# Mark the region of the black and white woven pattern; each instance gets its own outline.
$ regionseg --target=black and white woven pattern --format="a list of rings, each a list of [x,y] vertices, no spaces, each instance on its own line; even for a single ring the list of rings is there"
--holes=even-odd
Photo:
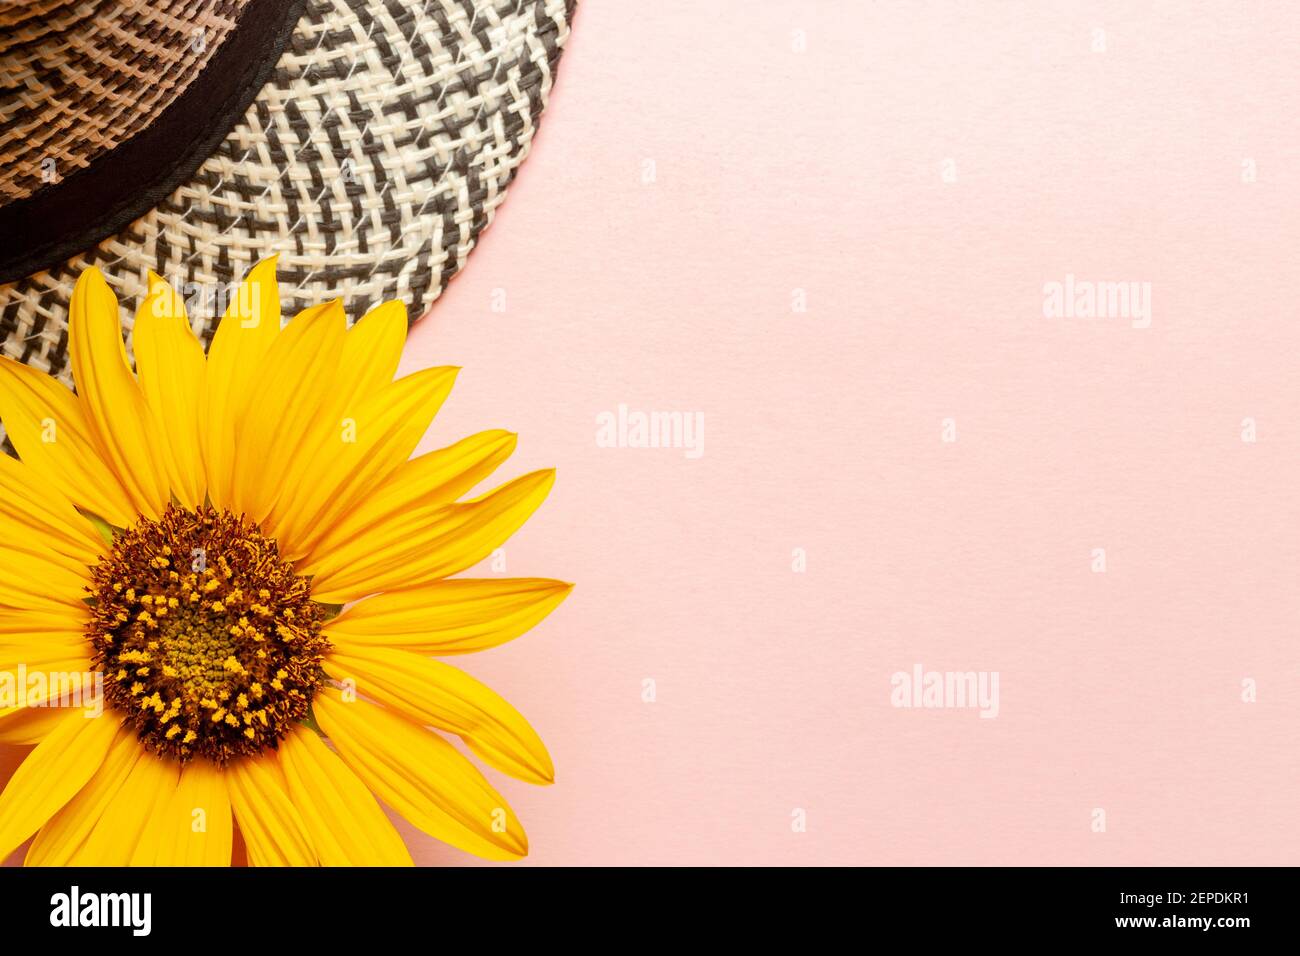
[[[415,319],[462,267],[530,148],[566,37],[575,0],[309,0],[271,79],[220,148],[187,183],[127,229],[60,267],[0,287],[0,331],[3,353],[69,380],[66,334],[68,298],[77,275],[89,264],[101,267],[126,310],[134,311],[151,268],[203,305],[190,315],[197,333],[210,338],[220,297],[257,260],[277,252],[284,313],[342,296],[353,320],[379,301],[399,298]]]

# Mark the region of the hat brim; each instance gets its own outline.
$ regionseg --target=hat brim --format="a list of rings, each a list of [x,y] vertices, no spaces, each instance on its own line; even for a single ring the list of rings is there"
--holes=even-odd
[[[293,29],[303,14],[305,0],[250,0],[235,28],[222,41],[203,66],[200,80],[189,85],[137,133],[88,165],[60,178],[55,185],[0,207],[0,284],[14,282],[41,270],[50,269],[119,232],[144,215],[192,177],[205,159],[213,154],[269,79]]]
[[[218,317],[209,307],[257,260],[278,252],[281,294],[286,315],[327,299],[343,297],[353,318],[379,302],[398,298],[418,318],[463,265],[527,154],[547,101],[575,3],[571,0],[432,0],[422,5],[357,0],[307,0],[275,65],[236,124],[181,181],[148,195],[149,205],[93,247],[0,287],[0,341],[4,353],[66,378],[66,312],[74,277],[90,264],[102,268],[125,308],[134,310],[151,269],[200,298],[195,330],[208,337]]]

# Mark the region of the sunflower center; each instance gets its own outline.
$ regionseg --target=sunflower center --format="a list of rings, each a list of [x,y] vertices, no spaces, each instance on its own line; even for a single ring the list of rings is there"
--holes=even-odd
[[[96,664],[103,670],[106,703],[124,713],[144,743],[160,754],[184,761],[200,754],[222,765],[231,758],[273,748],[306,713],[314,693],[324,680],[322,660],[330,645],[321,632],[322,608],[311,600],[310,584],[280,557],[277,544],[247,519],[208,506],[196,511],[171,507],[157,520],[142,518],[130,529],[116,534],[110,550],[92,570],[90,639]]]

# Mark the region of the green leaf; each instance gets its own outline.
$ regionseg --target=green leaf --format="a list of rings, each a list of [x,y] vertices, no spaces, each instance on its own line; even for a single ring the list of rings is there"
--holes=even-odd
[[[107,544],[112,545],[114,540],[115,534],[121,530],[114,527],[104,519],[97,515],[83,510],[81,512],[92,524]]]
[[[315,602],[322,612],[324,621],[328,621],[338,616],[341,612],[345,605],[341,604],[331,604],[320,602]]]
[[[313,708],[309,704],[308,712],[300,721],[303,725],[308,727],[320,736],[325,737],[324,733],[317,722],[315,717]]]

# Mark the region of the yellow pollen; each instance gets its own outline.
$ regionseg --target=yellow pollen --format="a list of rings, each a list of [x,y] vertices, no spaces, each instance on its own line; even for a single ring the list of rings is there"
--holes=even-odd
[[[117,532],[109,549],[91,571],[89,636],[96,665],[116,678],[105,686],[106,703],[124,714],[126,723],[155,752],[184,762],[198,755],[218,764],[274,748],[294,724],[306,717],[314,693],[324,680],[322,661],[330,645],[321,632],[322,609],[311,600],[310,583],[279,556],[278,546],[247,519],[208,507],[193,511],[170,505],[159,519],[139,518],[133,527]],[[191,570],[190,554],[205,554],[203,571]]]

